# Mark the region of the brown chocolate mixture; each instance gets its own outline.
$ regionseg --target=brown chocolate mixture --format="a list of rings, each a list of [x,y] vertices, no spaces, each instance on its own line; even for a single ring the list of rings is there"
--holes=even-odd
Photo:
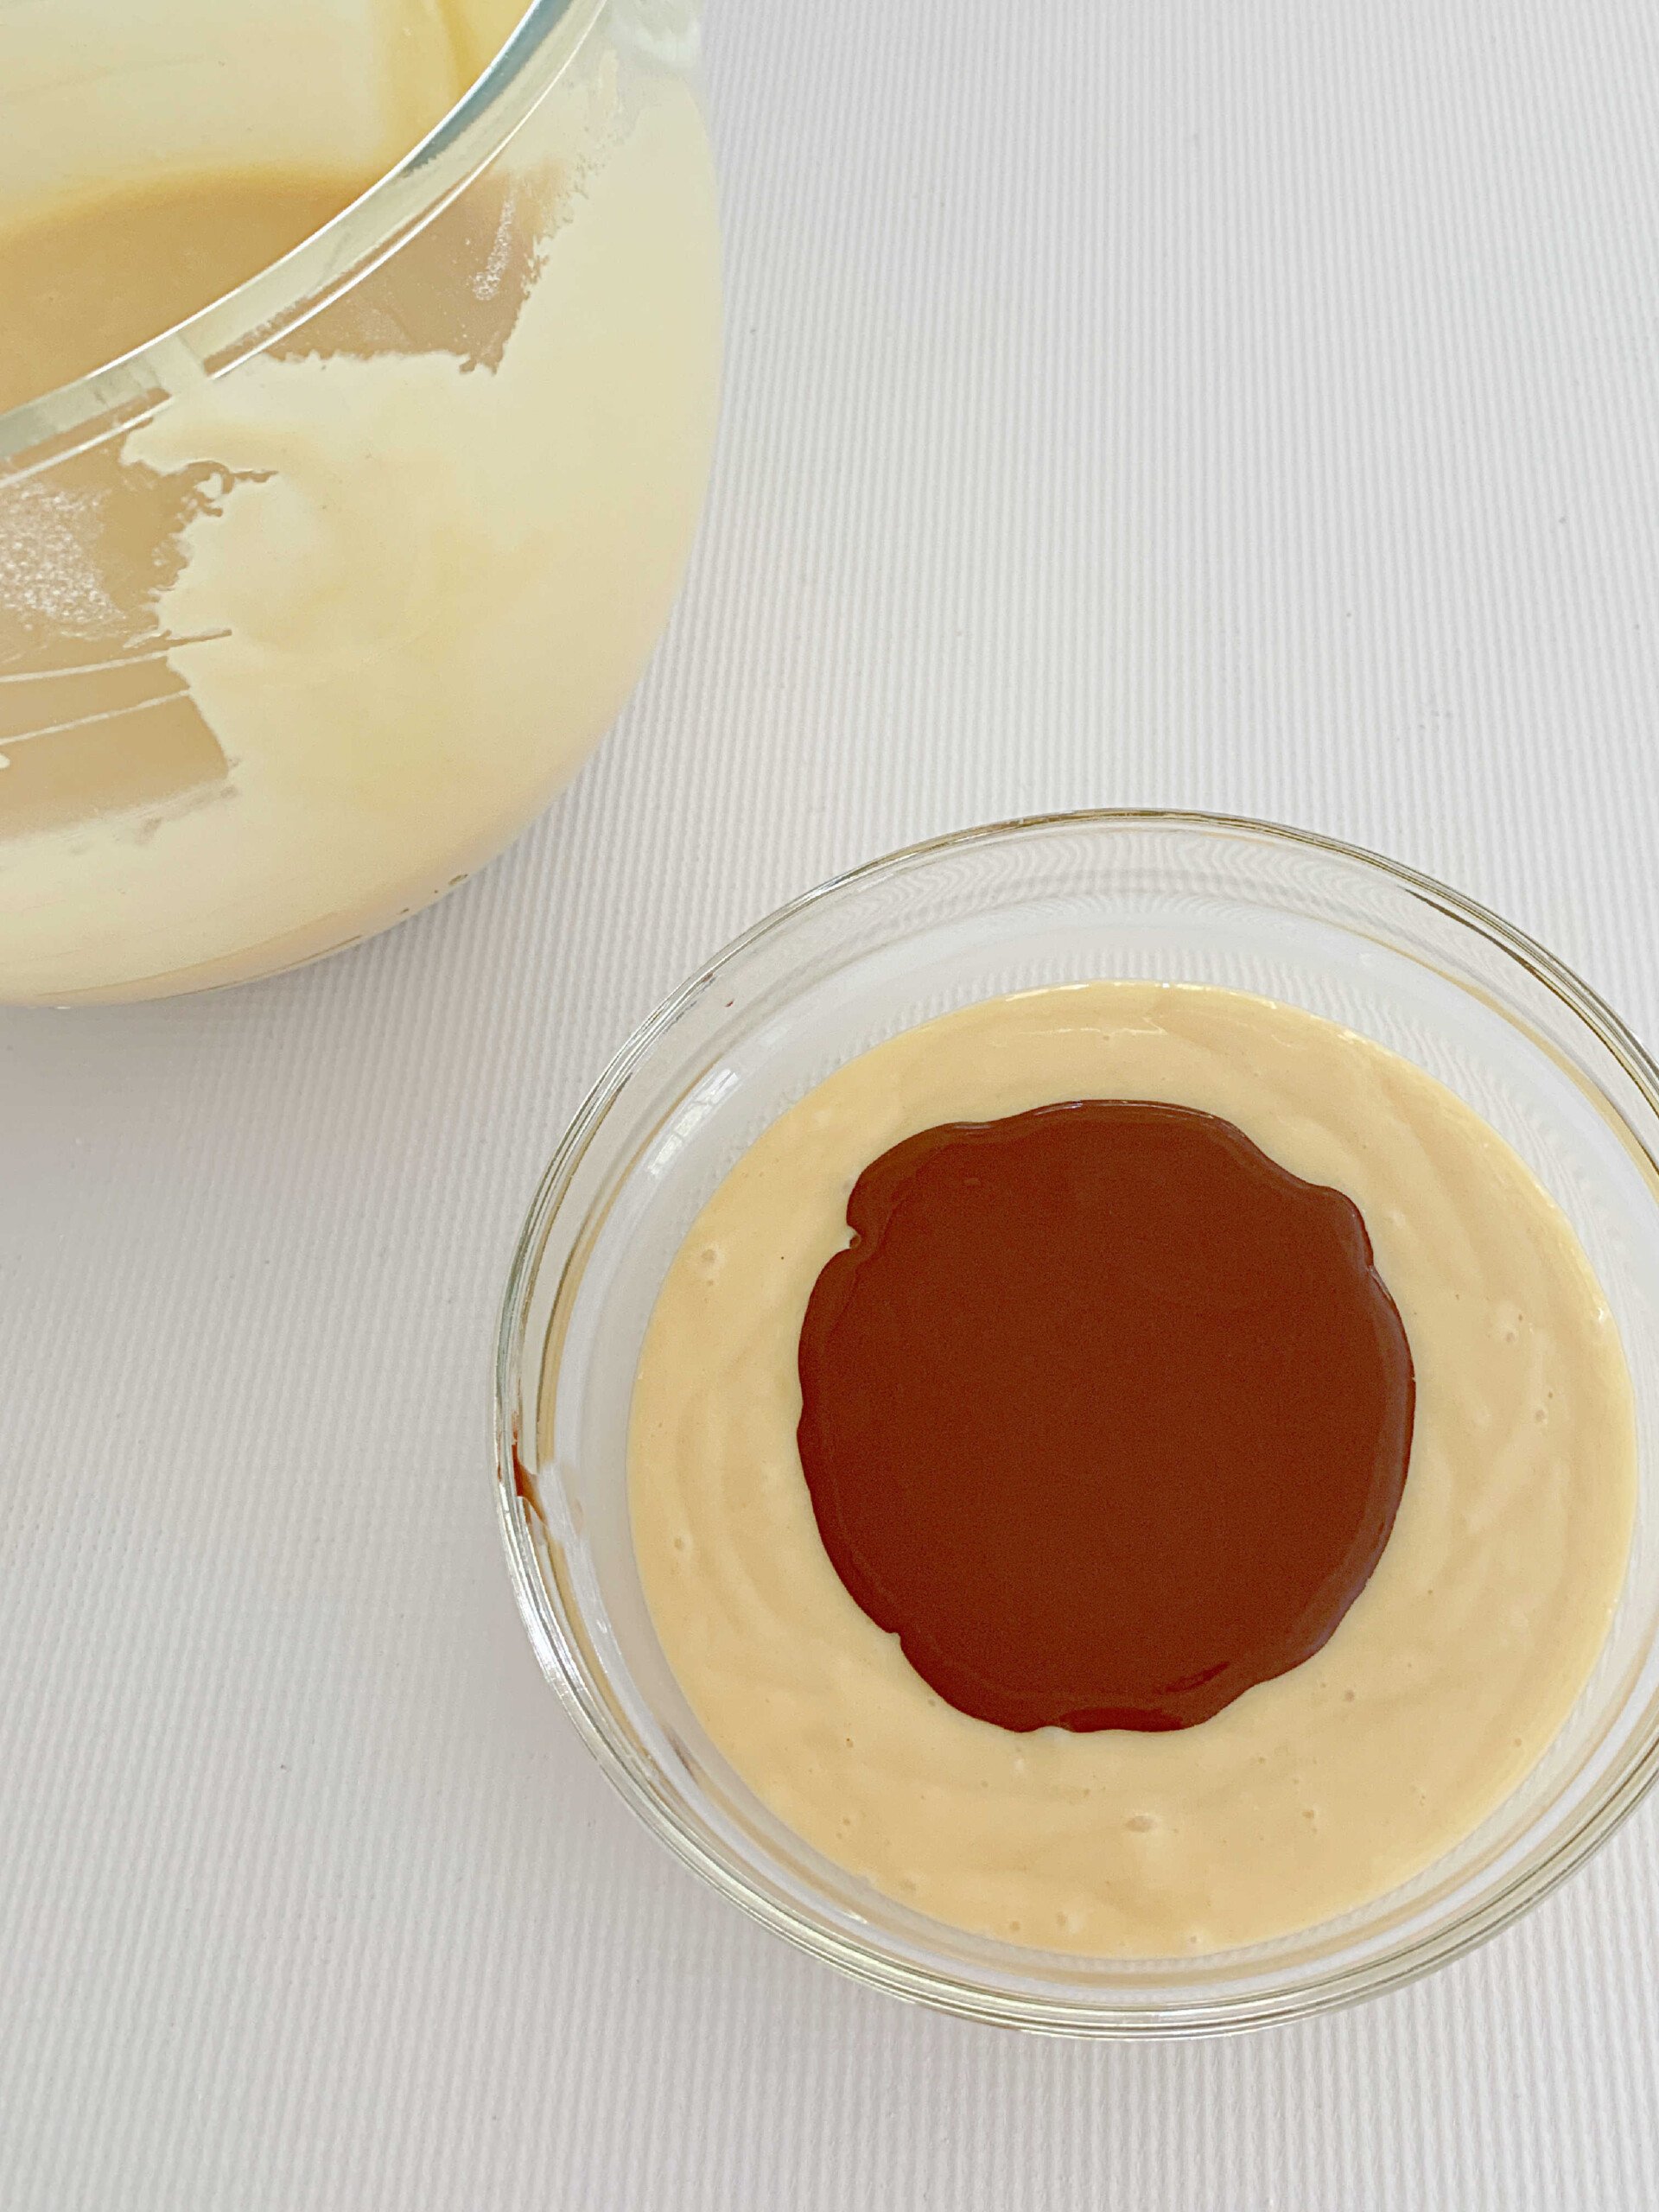
[[[819,1274],[801,1331],[799,1449],[823,1541],[846,1587],[942,1696],[963,1711],[1010,1729],[1171,1729],[1196,1724],[1320,1649],[1372,1572],[1391,1529],[1408,1469],[1415,1391],[1410,1348],[1353,1203],[1281,1169],[1230,1122],[1195,1109],[1141,1102],[1083,1100],[985,1123],[943,1125],[898,1144],[863,1172],[847,1206],[854,1239]]]

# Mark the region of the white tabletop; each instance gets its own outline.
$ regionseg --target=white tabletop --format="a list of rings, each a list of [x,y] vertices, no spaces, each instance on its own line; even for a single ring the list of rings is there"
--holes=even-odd
[[[0,1413],[0,2201],[11,2211],[299,2212],[982,2210],[1125,2202],[1142,2212],[1651,2207],[1659,2198],[1659,1808],[1642,1812],[1567,1889],[1473,1959],[1393,1999],[1298,2029],[1192,2048],[1076,2048],[960,2027],[851,1986],[748,1924],[669,1860],[607,1789],[537,1673],[512,1604],[493,1521],[486,1401],[493,1312],[517,1224],[565,1116],[631,1024],[702,955],[788,893],[913,836],[1030,808],[1153,801],[1260,812],[1374,844],[1462,885],[1542,937],[1658,1038],[1659,16],[1636,0],[715,0],[709,72],[730,240],[730,397],[708,524],[676,623],[623,725],[568,798],[502,862],[434,913],[322,969],[206,1001],[1,1021]]]

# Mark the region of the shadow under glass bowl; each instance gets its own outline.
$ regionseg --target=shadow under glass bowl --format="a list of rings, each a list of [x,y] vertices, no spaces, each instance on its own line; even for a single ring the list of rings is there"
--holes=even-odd
[[[1013,822],[911,848],[824,885],[757,925],[697,972],[626,1044],[571,1124],[532,1206],[510,1275],[498,1344],[498,1498],[512,1580],[537,1656],[601,1765],[637,1812],[684,1860],[763,1923],[864,1981],[962,2016],[1041,2031],[1109,2036],[1193,2034],[1287,2020],[1390,1988],[1456,1957],[1512,1920],[1585,1859],[1642,1796],[1659,1765],[1659,1070],[1617,1017],[1545,950],[1469,900],[1398,865],[1312,835],[1242,820],[1165,813],[1098,813]],[[1413,1060],[1461,1096],[1515,1148],[1568,1217],[1600,1279],[1624,1338],[1637,1404],[1640,1497],[1621,1604],[1592,1675],[1545,1758],[1478,1829],[1412,1882],[1346,1916],[1262,1945],[1180,1960],[1083,1960],[964,1933],[905,1908],[811,1849],[769,1812],[706,1737],[663,1656],[646,1610],[629,1535],[625,1441],[641,1339],[664,1273],[703,1203],[760,1131],[839,1065],[899,1031],[982,997],[1053,983],[1116,977],[1208,983],[1262,994],[1341,1022]]]

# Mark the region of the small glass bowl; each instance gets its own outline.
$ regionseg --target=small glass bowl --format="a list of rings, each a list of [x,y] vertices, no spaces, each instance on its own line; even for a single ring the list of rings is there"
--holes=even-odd
[[[1513,1919],[1585,1859],[1637,1802],[1659,1769],[1659,1072],[1617,1017],[1549,954],[1473,903],[1407,868],[1312,835],[1233,818],[1115,811],[1036,819],[967,831],[895,854],[812,891],[761,923],[699,970],[626,1044],[575,1117],[531,1209],[507,1286],[498,1350],[498,1494],[511,1573],[537,1656],[606,1771],[651,1827],[696,1870],[765,1923],[863,1980],[961,2016],[1039,2030],[1090,2035],[1191,2034],[1283,2021],[1390,1988],[1457,1956]],[[888,1036],[970,1001],[1045,984],[1114,977],[1197,982],[1258,992],[1340,1021],[1411,1058],[1461,1096],[1519,1152],[1573,1223],[1614,1309],[1630,1363],[1637,1408],[1641,1496],[1626,1584],[1601,1660],[1553,1746],[1523,1784],[1471,1836],[1411,1883],[1341,1918],[1262,1945],[1179,1961],[1084,1960],[969,1935],[905,1909],[811,1849],[768,1812],[705,1736],[658,1648],[635,1567],[627,1514],[626,1440],[632,1386],[644,1332],[664,1272],[703,1203],[757,1135],[834,1068]]]

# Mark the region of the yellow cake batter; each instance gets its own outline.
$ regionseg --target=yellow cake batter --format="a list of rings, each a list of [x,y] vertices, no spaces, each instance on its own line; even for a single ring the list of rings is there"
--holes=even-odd
[[[1517,1785],[1557,1733],[1604,1641],[1624,1576],[1636,1501],[1635,1415],[1622,1350],[1606,1304],[1566,1219],[1514,1153],[1453,1094],[1400,1057],[1306,1013],[1217,989],[1105,982],[994,1000],[899,1036],[833,1074],[757,1141],[704,1209],[668,1274],[645,1341],[629,1435],[631,1506],[637,1559],[660,1643],[713,1741],[762,1799],[811,1845],[894,1897],[961,1928],[1061,1950],[1108,1956],[1188,1955],[1256,1942],[1337,1916],[1405,1881],[1462,1840]],[[1359,1207],[1413,1349],[1417,1396],[1411,1467],[1393,1534],[1375,1573],[1319,1654],[1194,1727],[1169,1733],[1006,1732],[947,1706],[848,1594],[822,1546],[796,1447],[798,1332],[815,1278],[847,1237],[846,1198],[866,1164],[920,1129],[1086,1096],[1164,1100],[1226,1117],[1295,1175],[1342,1189]]]
[[[0,175],[0,411],[40,396],[142,346],[245,282],[322,226],[421,138],[486,66],[524,10],[518,0],[299,0],[278,10],[251,0],[140,0],[118,11],[88,0],[55,0],[49,15],[0,16],[0,130],[14,143]],[[308,130],[291,119],[284,103],[290,77],[313,121]],[[368,92],[346,105],[331,76],[340,72]],[[232,140],[245,151],[234,163],[222,157]],[[122,121],[133,138],[122,156]]]
[[[0,213],[0,301],[20,309],[0,317],[0,410],[32,399],[141,346],[257,274],[317,230],[372,180],[232,172],[141,181],[122,191],[79,195],[7,227]]]
[[[696,98],[680,77],[610,41],[581,3],[567,17],[572,60],[490,167],[372,272],[270,346],[210,379],[181,346],[143,367],[170,397],[102,442],[0,480],[0,998],[58,1003],[228,982],[328,952],[428,902],[501,847],[569,777],[613,720],[668,613],[701,500],[714,429],[720,349],[717,242],[711,166]],[[57,385],[166,329],[301,240],[404,153],[463,92],[522,11],[510,0],[61,0],[0,20],[0,300],[27,308],[0,317],[0,406]]]

